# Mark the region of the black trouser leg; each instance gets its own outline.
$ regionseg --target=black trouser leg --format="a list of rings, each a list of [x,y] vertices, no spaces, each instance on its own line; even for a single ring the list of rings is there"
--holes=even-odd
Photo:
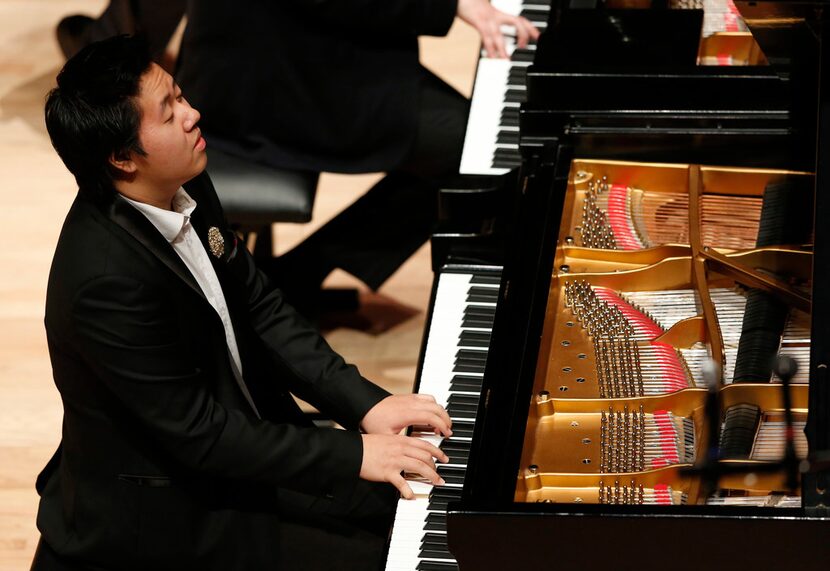
[[[140,34],[145,36],[151,56],[157,60],[163,53],[185,12],[186,0],[112,0],[98,19],[92,23],[89,32],[89,41],[97,41],[121,34]]]
[[[82,566],[65,560],[54,552],[49,545],[40,539],[37,545],[30,571],[92,571],[92,568]]]

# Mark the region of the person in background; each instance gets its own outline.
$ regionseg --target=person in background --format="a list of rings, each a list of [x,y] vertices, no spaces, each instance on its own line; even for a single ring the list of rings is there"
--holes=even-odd
[[[525,18],[504,14],[485,0],[301,0],[270,2],[247,0],[200,0],[189,3],[176,78],[197,106],[205,110],[203,128],[212,145],[227,152],[279,168],[346,173],[386,172],[386,176],[355,202],[267,269],[291,299],[307,305],[333,268],[345,270],[376,291],[428,238],[436,217],[436,195],[441,182],[458,173],[470,102],[419,62],[418,39],[422,36],[444,36],[457,16],[479,31],[485,49],[493,57],[507,57],[504,27],[510,27],[521,47],[538,37],[538,32]]]

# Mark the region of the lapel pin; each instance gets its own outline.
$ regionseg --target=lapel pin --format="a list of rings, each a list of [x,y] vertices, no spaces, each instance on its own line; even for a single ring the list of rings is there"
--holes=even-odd
[[[208,244],[213,255],[217,258],[221,258],[225,251],[225,243],[224,238],[220,230],[216,226],[211,226],[208,231]]]

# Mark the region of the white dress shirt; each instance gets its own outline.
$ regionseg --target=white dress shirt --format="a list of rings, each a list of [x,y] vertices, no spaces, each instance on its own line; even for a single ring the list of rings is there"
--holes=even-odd
[[[144,215],[171,245],[190,271],[207,299],[222,320],[232,369],[238,383],[246,398],[258,416],[259,414],[242,376],[242,367],[235,335],[224,295],[217,276],[206,251],[190,222],[190,216],[197,206],[196,202],[190,197],[184,189],[180,188],[173,198],[171,211],[122,197]]]

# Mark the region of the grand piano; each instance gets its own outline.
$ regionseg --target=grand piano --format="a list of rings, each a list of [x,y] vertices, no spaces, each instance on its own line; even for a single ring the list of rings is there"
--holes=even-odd
[[[668,2],[628,2],[640,10],[572,2],[554,2],[531,65],[523,66],[524,93],[516,111],[520,168],[507,176],[518,181],[511,193],[503,266],[471,257],[439,268],[420,376],[421,392],[439,392],[461,431],[442,444],[452,461],[440,470],[450,485],[442,489],[425,487],[410,519],[397,518],[388,569],[509,569],[532,565],[554,568],[691,569],[759,566],[792,569],[825,569],[828,563],[830,414],[827,369],[830,340],[823,331],[828,309],[827,229],[821,223],[829,209],[827,139],[830,47],[821,41],[825,14],[821,2],[737,2],[750,32],[729,32],[700,43],[703,15],[697,10],[671,10]]]

